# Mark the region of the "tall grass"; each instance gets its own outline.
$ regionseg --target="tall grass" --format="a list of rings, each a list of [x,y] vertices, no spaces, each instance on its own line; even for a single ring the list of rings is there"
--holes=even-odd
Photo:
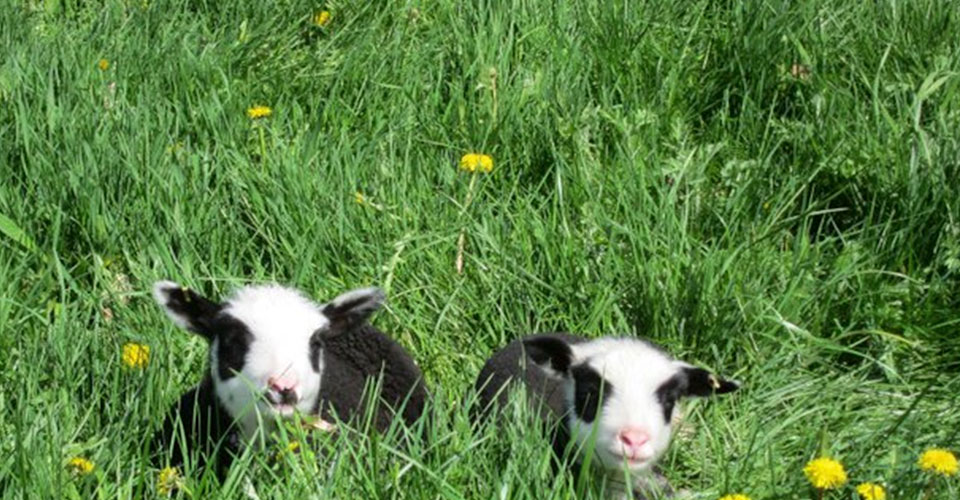
[[[156,474],[142,446],[172,400],[201,376],[205,344],[172,328],[148,298],[149,283],[167,276],[217,295],[248,282],[279,281],[323,301],[350,287],[380,283],[388,289],[391,304],[373,321],[412,351],[435,393],[435,419],[425,443],[404,449],[387,438],[337,435],[316,461],[291,458],[279,470],[255,453],[244,457],[223,485],[195,470],[184,471],[192,497],[236,497],[250,485],[264,498],[305,496],[388,498],[566,498],[578,492],[593,498],[602,487],[551,474],[549,446],[522,417],[505,431],[470,428],[462,402],[486,355],[519,334],[550,330],[647,336],[682,357],[745,382],[737,396],[694,404],[663,466],[672,483],[706,498],[741,490],[756,498],[811,498],[800,469],[821,453],[844,460],[852,479],[884,482],[894,498],[923,498],[927,479],[916,468],[916,455],[934,444],[957,450],[960,424],[960,195],[960,22],[956,2],[564,2],[407,1],[353,2],[167,0],[90,2],[24,0],[0,9],[0,328],[0,490],[6,498],[155,496]],[[123,368],[119,351],[128,340],[151,345],[151,361],[143,372]],[[472,179],[456,163],[467,151],[491,154],[495,171]],[[64,466],[74,455],[87,457],[97,465],[92,475],[77,479]],[[938,482],[928,498],[956,498],[957,478]],[[273,116],[253,122],[244,111],[257,103],[273,108]],[[319,8],[333,13],[325,28],[309,25]],[[463,268],[456,270],[461,231]],[[851,487],[834,498],[854,498]]]

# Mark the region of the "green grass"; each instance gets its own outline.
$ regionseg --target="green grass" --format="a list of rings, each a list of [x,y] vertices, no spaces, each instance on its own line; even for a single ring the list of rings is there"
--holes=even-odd
[[[248,477],[262,498],[298,498],[314,492],[333,498],[569,498],[579,491],[592,499],[601,486],[551,475],[549,446],[521,417],[505,431],[470,429],[461,401],[487,355],[521,333],[552,330],[649,336],[679,356],[745,382],[742,392],[694,405],[663,464],[672,483],[708,499],[743,491],[755,499],[814,498],[800,470],[821,453],[843,460],[853,481],[882,481],[895,499],[955,499],[960,491],[958,479],[938,480],[929,494],[915,460],[926,446],[960,447],[960,37],[957,2],[643,2],[456,2],[449,0],[358,2],[154,0],[119,1],[11,0],[0,11],[0,374],[0,489],[4,498],[155,497],[156,472],[147,461],[143,444],[167,407],[204,369],[205,343],[174,328],[148,297],[150,283],[168,277],[216,295],[248,282],[276,281],[300,287],[321,301],[354,286],[384,285],[391,302],[373,321],[411,351],[438,397],[428,442],[404,450],[391,439],[333,439],[315,460],[292,459],[273,469],[258,456],[246,456],[223,486],[188,469],[186,480],[193,498],[238,497]],[[464,209],[472,177],[456,168],[462,153],[490,153],[496,169],[476,178],[472,202]],[[123,369],[119,352],[129,340],[149,344],[152,360],[143,372]],[[93,475],[75,479],[64,466],[75,455],[97,464]],[[273,115],[254,124],[245,111],[256,103],[272,107]],[[320,7],[333,12],[327,28],[310,27],[307,20]],[[465,233],[462,274],[455,271],[460,231]],[[851,485],[829,498],[856,498]]]

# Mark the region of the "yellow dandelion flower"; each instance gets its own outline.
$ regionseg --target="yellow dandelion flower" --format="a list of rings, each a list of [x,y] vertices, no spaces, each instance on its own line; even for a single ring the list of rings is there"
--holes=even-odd
[[[459,165],[460,169],[470,172],[475,172],[479,163],[478,155],[473,153],[467,153],[462,156],[460,160]]]
[[[467,153],[461,157],[459,165],[460,169],[473,173],[474,172],[481,171],[487,173],[492,172],[494,164],[493,160],[489,155],[476,153]]]
[[[122,356],[122,361],[127,367],[132,368],[142,369],[146,367],[149,361],[150,349],[148,345],[137,343],[127,343],[123,345]]]
[[[276,452],[274,456],[274,460],[281,460],[285,455],[297,453],[301,447],[300,443],[296,441],[291,441],[282,449]]]
[[[842,464],[840,462],[827,458],[819,458],[811,461],[804,467],[803,471],[809,481],[815,488],[823,490],[836,488],[845,484],[847,480],[847,476]]]
[[[856,487],[856,490],[862,499],[867,500],[886,500],[886,494],[884,489],[881,485],[867,482],[861,484]]]
[[[160,495],[165,496],[170,495],[175,490],[181,487],[182,481],[178,468],[166,467],[159,472],[157,482],[157,490]]]
[[[89,474],[94,470],[94,463],[87,459],[82,457],[75,457],[70,459],[67,465],[71,472],[81,476]]]
[[[332,18],[330,11],[325,10],[315,13],[312,19],[313,25],[321,27],[326,26],[330,22],[331,16]]]
[[[363,194],[359,191],[356,191],[354,195],[354,201],[358,204],[364,204],[365,202],[365,198]]]
[[[182,141],[178,141],[166,147],[166,152],[169,154],[175,154],[181,151],[184,147],[184,143]]]
[[[247,109],[247,113],[248,117],[255,120],[268,117],[272,115],[272,110],[270,107],[259,105]]]
[[[947,476],[956,475],[958,471],[958,459],[953,453],[945,449],[937,448],[932,448],[925,451],[918,460],[918,464],[921,469]]]
[[[747,495],[741,494],[731,494],[722,497],[718,500],[751,500]]]
[[[110,62],[106,59],[100,59],[97,64],[99,69],[102,71],[106,71],[110,66]]]

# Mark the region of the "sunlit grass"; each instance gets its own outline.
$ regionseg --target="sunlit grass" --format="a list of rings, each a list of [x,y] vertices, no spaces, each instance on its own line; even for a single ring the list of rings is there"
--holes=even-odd
[[[552,330],[648,336],[683,358],[742,381],[745,388],[732,397],[694,403],[662,467],[674,485],[710,499],[741,492],[753,499],[815,498],[802,468],[822,455],[842,461],[850,480],[833,498],[854,498],[860,482],[884,484],[889,498],[954,499],[960,487],[957,478],[924,475],[917,461],[926,448],[960,449],[960,319],[960,141],[960,20],[949,2],[870,3],[566,2],[213,2],[174,0],[81,3],[30,0],[0,10],[0,329],[0,493],[8,498],[124,498],[156,495],[160,469],[147,461],[145,443],[169,405],[201,376],[206,354],[203,341],[173,329],[148,296],[149,283],[167,277],[217,295],[247,282],[272,280],[296,286],[324,301],[351,287],[378,284],[387,288],[390,303],[373,321],[408,348],[423,369],[436,398],[425,442],[403,446],[394,439],[342,432],[316,445],[317,460],[247,453],[222,484],[197,470],[180,471],[191,496],[237,498],[251,484],[261,497],[392,498],[592,498],[604,486],[552,475],[549,447],[520,412],[506,430],[471,428],[463,401],[485,357],[518,334]],[[125,364],[124,345],[147,346],[149,357]],[[76,474],[75,457],[94,465],[89,474]],[[269,117],[247,115],[256,105],[269,106]]]

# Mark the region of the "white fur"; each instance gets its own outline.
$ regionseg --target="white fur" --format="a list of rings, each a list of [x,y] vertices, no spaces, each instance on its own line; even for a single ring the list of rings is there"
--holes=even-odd
[[[218,398],[231,415],[238,420],[245,436],[252,437],[259,426],[258,417],[265,423],[273,422],[275,416],[288,417],[294,412],[292,408],[279,410],[261,397],[268,390],[268,378],[281,376],[295,379],[297,385],[295,390],[299,399],[295,409],[303,413],[315,411],[323,368],[321,355],[320,372],[314,372],[309,359],[309,341],[315,331],[329,324],[329,320],[320,311],[317,305],[294,290],[276,285],[245,287],[237,291],[225,304],[223,312],[243,322],[253,336],[241,373],[226,380],[220,380],[215,354],[211,356],[211,369]],[[211,345],[211,353],[217,353],[217,345]]]
[[[573,365],[585,363],[596,371],[614,387],[611,393],[603,394],[604,402],[592,423],[587,423],[579,419],[573,411],[568,412],[568,424],[579,449],[586,449],[592,440],[594,457],[603,468],[622,470],[624,466],[633,471],[641,471],[649,469],[666,449],[669,444],[672,430],[670,424],[664,421],[663,408],[657,398],[656,390],[679,371],[680,365],[666,354],[639,340],[619,338],[603,338],[570,346],[574,355]],[[641,429],[649,435],[649,440],[640,450],[643,460],[630,462],[624,459],[618,433],[625,428]],[[565,384],[569,408],[573,408],[573,382]]]

